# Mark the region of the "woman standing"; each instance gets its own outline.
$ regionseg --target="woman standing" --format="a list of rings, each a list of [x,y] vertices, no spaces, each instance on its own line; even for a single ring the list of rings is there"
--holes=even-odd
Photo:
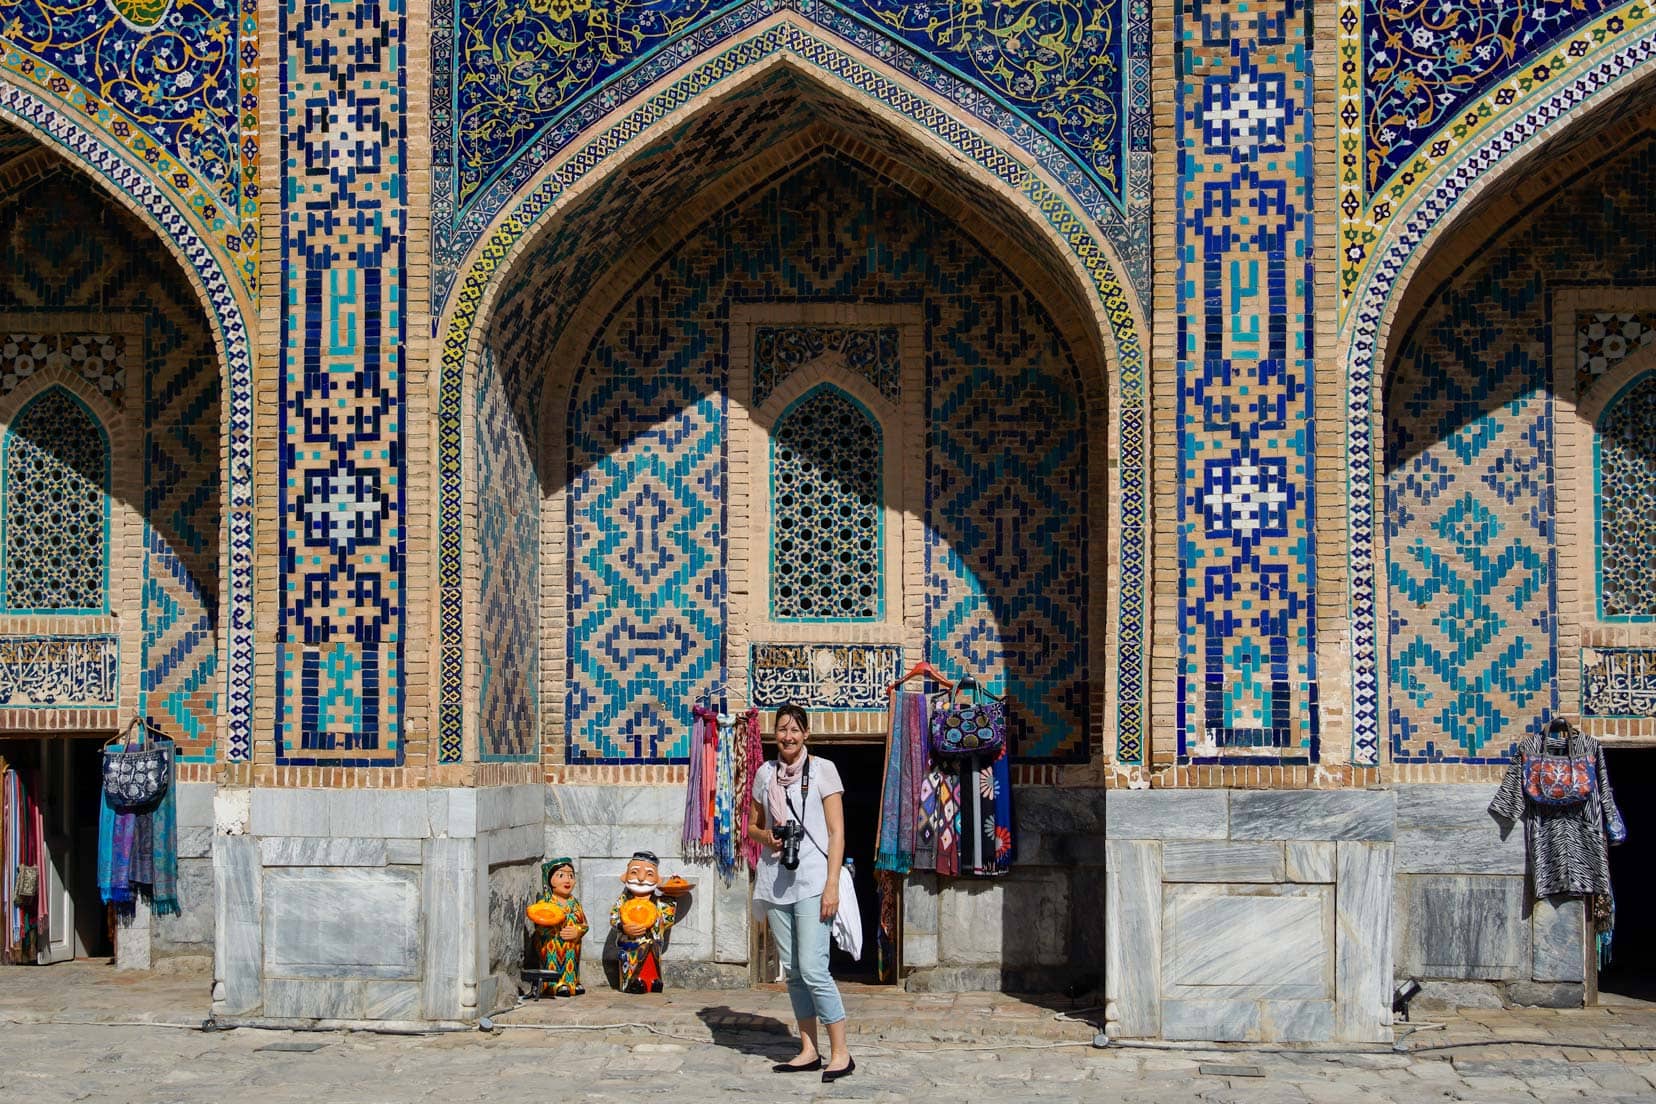
[[[755,776],[747,826],[748,837],[763,845],[754,891],[755,908],[763,908],[786,975],[788,992],[800,1032],[801,1051],[793,1060],[772,1067],[777,1073],[822,1070],[823,1083],[851,1074],[856,1066],[847,1049],[845,1011],[829,969],[830,931],[839,903],[839,874],[845,851],[842,785],[837,769],[827,760],[807,754],[808,717],[802,708],[789,703],[777,709],[775,725],[778,759],[764,764]],[[790,824],[799,826],[796,868],[783,866],[783,839],[778,829]],[[818,1022],[828,1029],[830,1053],[825,1067],[818,1044]]]

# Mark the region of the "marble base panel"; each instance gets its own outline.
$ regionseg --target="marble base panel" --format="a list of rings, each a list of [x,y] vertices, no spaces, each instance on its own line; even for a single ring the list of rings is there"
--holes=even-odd
[[[511,1002],[522,945],[522,908],[537,887],[544,837],[544,786],[406,791],[222,790],[207,821],[216,887],[214,1015],[226,1022],[395,1023],[468,1021]]]

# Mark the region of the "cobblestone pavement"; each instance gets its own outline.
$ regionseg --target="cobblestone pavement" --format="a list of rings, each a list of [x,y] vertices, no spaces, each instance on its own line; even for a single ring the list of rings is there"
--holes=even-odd
[[[0,969],[0,1101],[287,1102],[342,1104],[419,1100],[932,1100],[1177,1102],[1327,1104],[1461,1100],[1497,1104],[1591,1098],[1594,1102],[1656,1101],[1656,1009],[1642,1004],[1567,1011],[1476,1010],[1417,1024],[1403,1034],[1402,1047],[1344,1051],[1279,1048],[1090,1046],[1093,1029],[1084,1019],[1057,1019],[1064,1001],[1029,1001],[995,994],[921,995],[852,990],[849,995],[857,1073],[831,1086],[810,1075],[772,1075],[769,1064],[792,1053],[785,995],[777,991],[679,992],[642,999],[606,994],[522,1007],[494,1018],[500,1030],[411,1037],[351,1032],[199,1031],[201,978],[120,978],[108,973]]]

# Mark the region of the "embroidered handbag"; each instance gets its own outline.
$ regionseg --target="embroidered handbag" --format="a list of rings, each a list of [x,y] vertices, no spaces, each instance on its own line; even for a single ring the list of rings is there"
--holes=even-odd
[[[1585,803],[1596,786],[1596,767],[1591,757],[1585,756],[1576,757],[1543,755],[1524,758],[1524,787],[1526,795],[1535,804],[1547,807],[1569,807]]]
[[[1596,763],[1592,755],[1568,756],[1568,737],[1570,730],[1566,722],[1554,720],[1549,725],[1542,743],[1543,754],[1524,757],[1524,791],[1531,802],[1544,807],[1570,807],[1585,803],[1597,786]],[[1565,754],[1547,754],[1555,748]]]
[[[930,747],[933,758],[954,759],[996,754],[1005,743],[1006,715],[1004,701],[995,699],[983,701],[980,684],[969,678],[962,680],[956,692],[972,686],[974,701],[962,704],[956,695],[945,707],[934,712],[931,719]]]
[[[170,746],[164,744],[148,747],[130,742],[131,733],[143,722],[135,720],[128,730],[126,743],[104,747],[102,774],[103,789],[111,805],[122,811],[151,805],[162,796],[171,780]]]

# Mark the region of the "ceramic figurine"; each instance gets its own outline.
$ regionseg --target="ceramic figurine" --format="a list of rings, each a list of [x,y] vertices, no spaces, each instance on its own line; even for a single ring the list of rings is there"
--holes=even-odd
[[[580,900],[575,898],[575,869],[571,857],[557,857],[542,864],[543,892],[527,909],[528,918],[535,925],[534,944],[541,966],[549,979],[543,983],[542,995],[549,993],[556,997],[570,997],[584,993],[579,974],[581,943],[590,928]]]
[[[611,911],[610,922],[616,928],[620,988],[627,993],[654,993],[662,991],[661,953],[668,933],[678,916],[679,903],[676,897],[689,889],[689,884],[677,876],[661,884],[657,855],[641,850],[634,854],[622,876],[623,892]]]

